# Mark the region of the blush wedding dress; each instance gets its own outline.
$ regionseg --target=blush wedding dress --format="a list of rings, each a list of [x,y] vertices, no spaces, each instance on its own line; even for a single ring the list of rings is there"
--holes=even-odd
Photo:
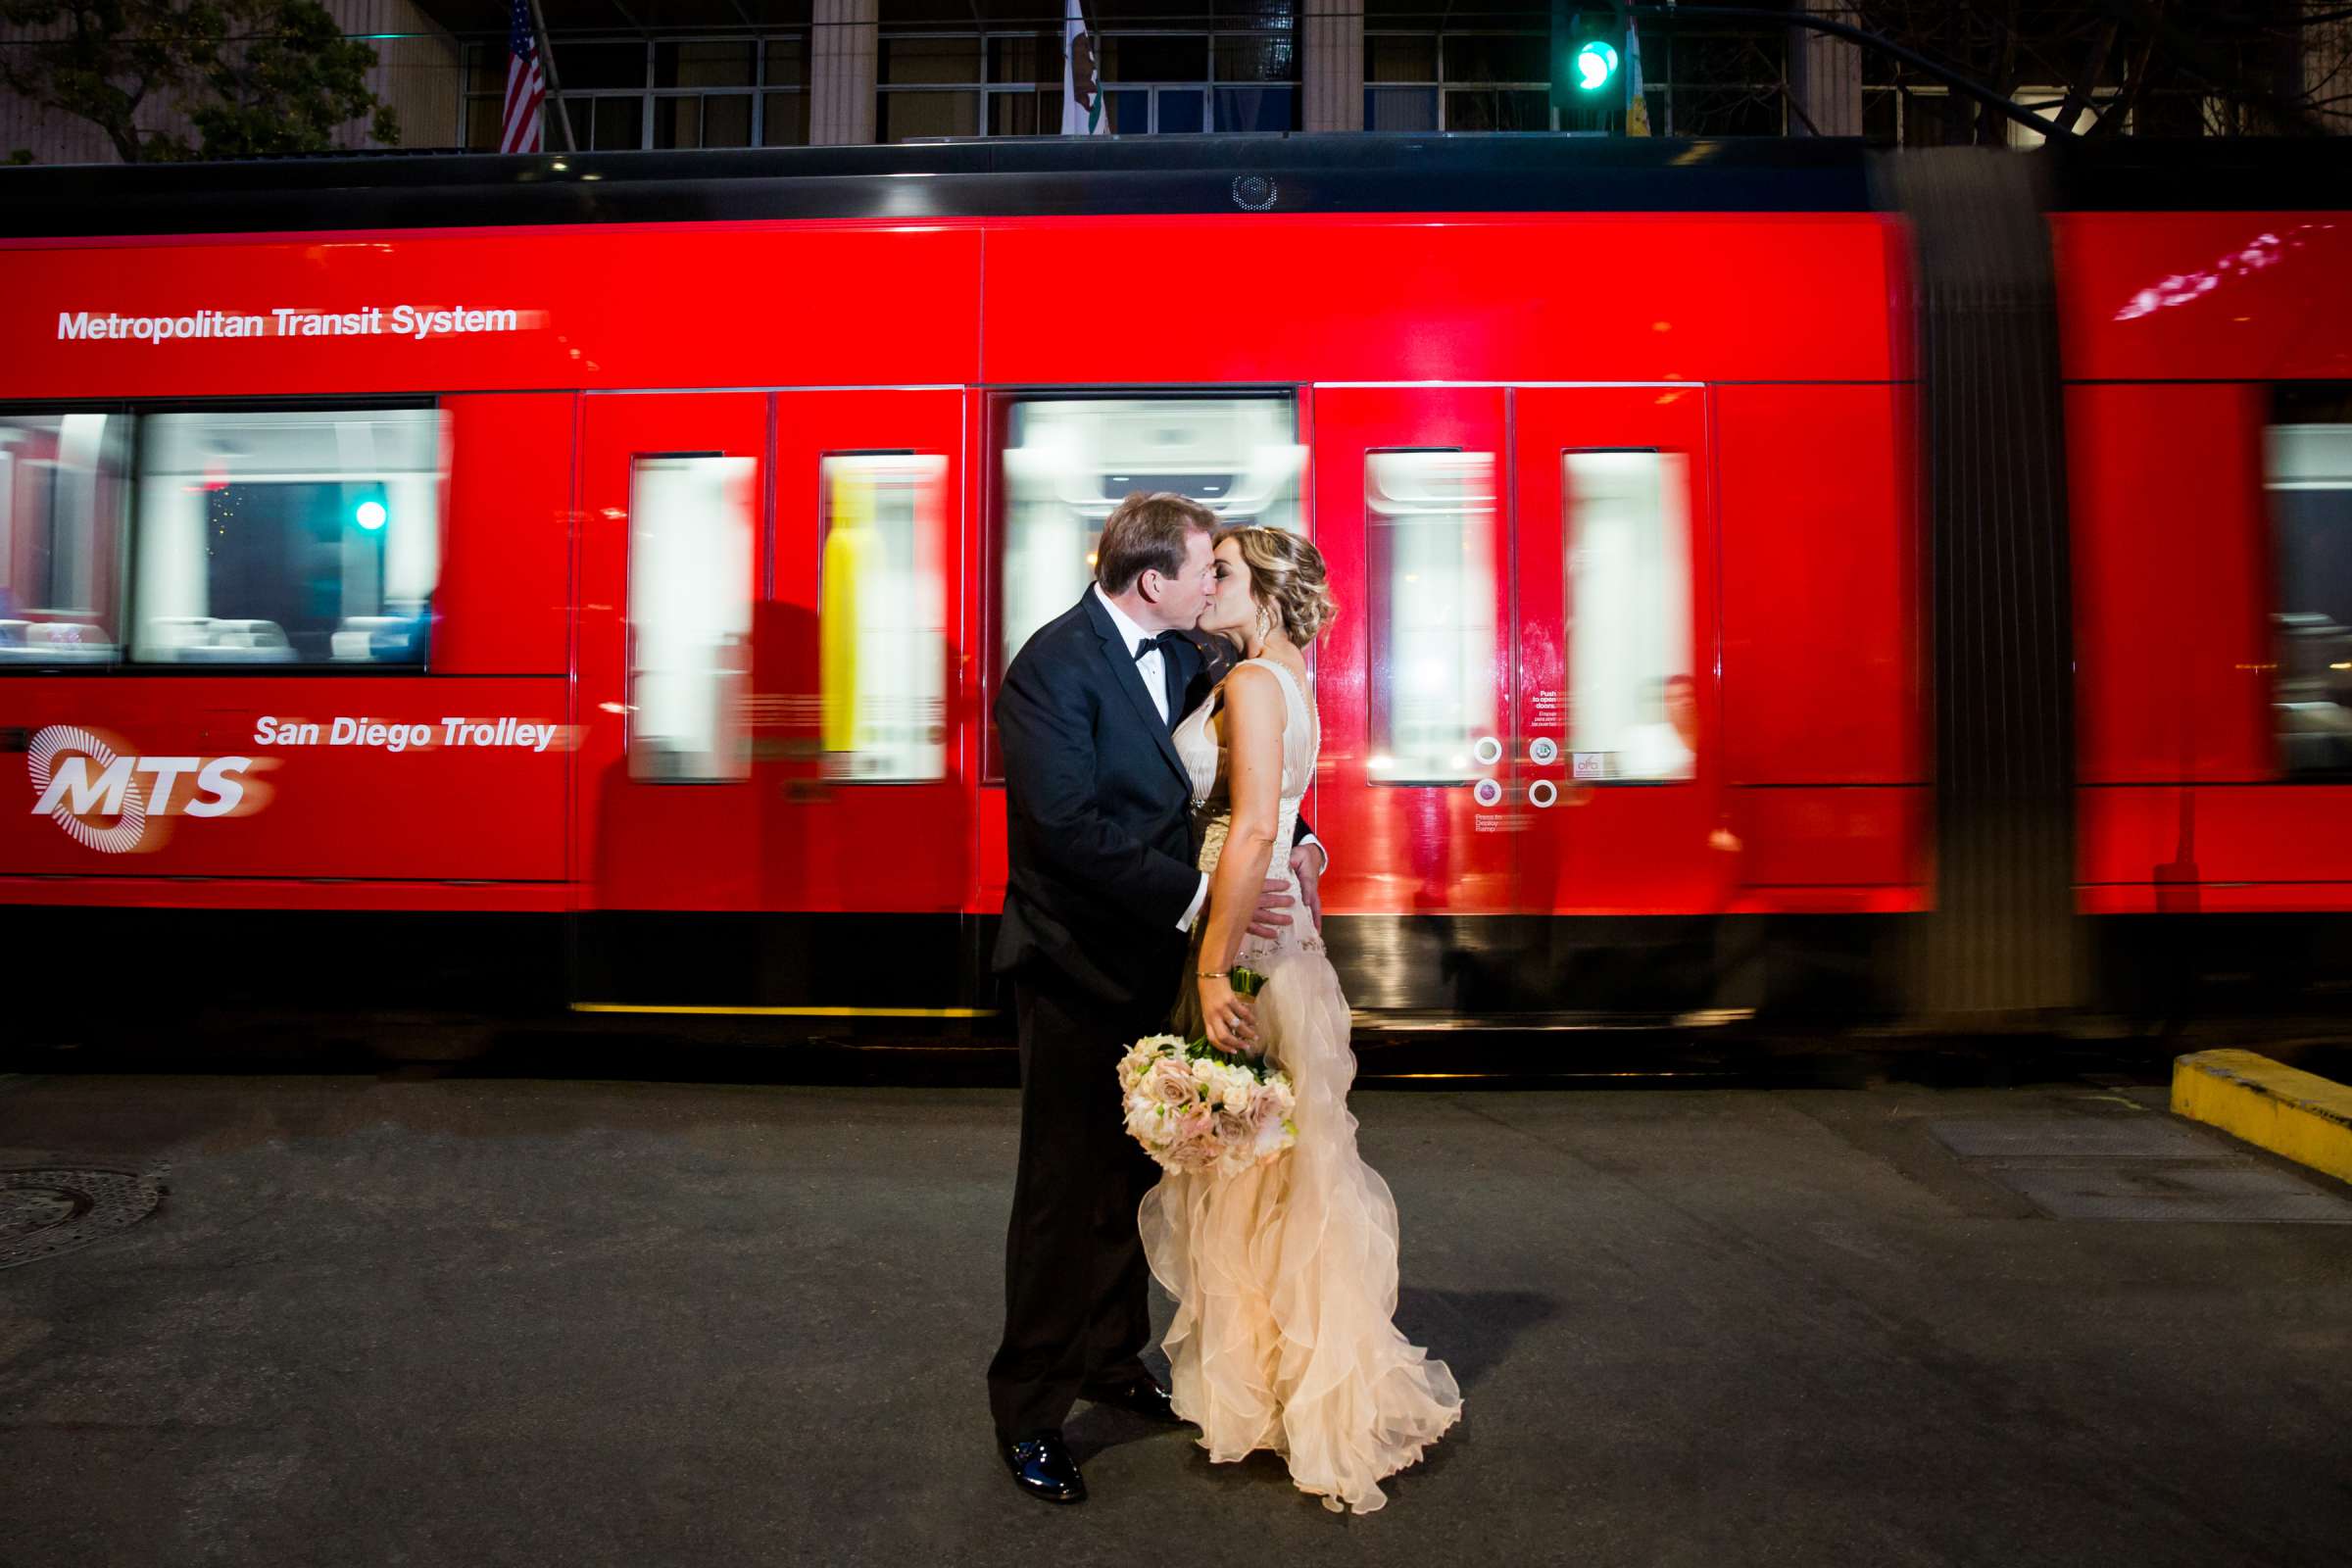
[[[1354,1074],[1349,1008],[1319,938],[1295,923],[1270,940],[1245,936],[1237,961],[1266,978],[1255,1004],[1257,1034],[1268,1060],[1289,1073],[1296,1087],[1296,1146],[1288,1154],[1238,1175],[1169,1171],[1140,1203],[1139,1224],[1152,1271],[1178,1302],[1165,1342],[1175,1412],[1199,1427],[1212,1462],[1233,1462],[1261,1447],[1284,1455],[1295,1484],[1335,1511],[1373,1512],[1387,1501],[1378,1482],[1412,1463],[1460,1417],[1462,1399],[1453,1373],[1396,1331],[1399,1222],[1391,1190],[1359,1156],[1347,1095]],[[1209,726],[1214,699],[1185,716],[1172,737],[1191,776],[1200,868],[1213,873],[1230,825],[1225,751]],[[1279,831],[1269,873],[1296,882],[1288,863],[1301,800],[1312,778],[1321,735],[1313,706],[1289,668],[1264,658],[1286,693]],[[1188,1001],[1188,1035],[1200,1034],[1197,1004]],[[1207,921],[1205,910],[1195,926],[1195,957]]]

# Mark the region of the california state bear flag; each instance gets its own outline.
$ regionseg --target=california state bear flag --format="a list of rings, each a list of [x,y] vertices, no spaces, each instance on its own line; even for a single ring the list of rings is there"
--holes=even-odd
[[[1081,12],[1080,0],[1066,0],[1064,90],[1061,134],[1069,135],[1107,133],[1093,39]]]

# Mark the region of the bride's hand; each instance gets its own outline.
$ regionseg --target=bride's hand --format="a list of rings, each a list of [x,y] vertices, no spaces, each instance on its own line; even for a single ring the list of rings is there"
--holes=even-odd
[[[1250,1001],[1235,993],[1227,976],[1203,974],[1196,978],[1206,1037],[1216,1049],[1231,1054],[1256,1054],[1257,1051],[1253,1008]]]

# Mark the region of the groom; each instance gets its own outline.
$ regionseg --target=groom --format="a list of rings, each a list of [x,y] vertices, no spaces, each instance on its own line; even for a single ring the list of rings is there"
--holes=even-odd
[[[1213,566],[1214,513],[1179,494],[1130,495],[1108,516],[1098,546],[1096,582],[1078,604],[1032,635],[1007,670],[994,709],[1004,758],[1010,875],[993,967],[1013,981],[1022,1072],[1022,1129],[1006,1257],[1006,1320],[987,1380],[1000,1450],[1021,1491],[1053,1502],[1082,1502],[1087,1490],[1059,1431],[1073,1400],[1084,1397],[1173,1423],[1168,1396],[1141,1361],[1150,1335],[1147,1265],[1137,1228],[1137,1205],[1159,1170],[1125,1132],[1114,1066],[1127,1044],[1164,1029],[1182,984],[1192,925],[1204,914],[1208,879],[1195,867],[1190,819],[1191,783],[1169,732],[1213,684],[1211,638],[1196,644],[1192,627],[1219,589]],[[1267,936],[1290,921],[1283,882],[1269,879],[1250,929]],[[1322,853],[1301,822],[1293,861],[1311,910]]]

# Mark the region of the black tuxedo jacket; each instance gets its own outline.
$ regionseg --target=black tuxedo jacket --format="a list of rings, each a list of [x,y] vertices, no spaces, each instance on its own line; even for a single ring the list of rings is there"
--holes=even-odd
[[[1010,875],[993,963],[998,974],[1067,983],[1112,1006],[1155,1010],[1174,1004],[1189,938],[1176,927],[1200,887],[1191,830],[1190,780],[1129,648],[1091,586],[1078,604],[1034,633],[1009,666],[994,705],[1005,772]],[[1179,694],[1170,713],[1178,719],[1203,699],[1228,662],[1208,638],[1163,652]]]

